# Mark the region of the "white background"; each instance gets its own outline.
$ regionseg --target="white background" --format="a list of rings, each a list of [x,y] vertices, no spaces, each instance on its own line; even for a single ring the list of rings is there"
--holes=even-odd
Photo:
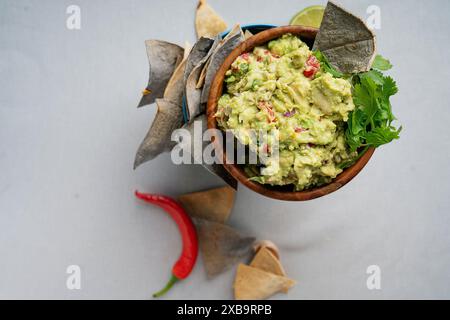
[[[198,166],[174,166],[167,153],[133,172],[132,167],[134,155],[154,116],[155,106],[135,109],[147,81],[148,69],[144,40],[152,38],[168,40],[182,45],[186,41],[195,42],[194,17],[196,1],[114,0],[29,1],[1,0],[0,8],[0,298],[35,298],[90,299],[96,298],[147,299],[166,282],[180,249],[180,241],[175,224],[160,210],[140,203],[133,198],[133,189],[175,195],[221,185],[221,181]],[[275,299],[351,298],[450,298],[450,221],[449,180],[450,118],[449,63],[450,2],[446,1],[340,1],[346,7],[362,17],[370,4],[381,6],[382,28],[377,31],[380,53],[390,58],[395,66],[391,73],[398,82],[400,93],[393,98],[394,110],[404,127],[401,140],[379,149],[363,172],[345,188],[324,198],[304,203],[289,203],[267,199],[241,186],[230,223],[240,230],[261,239],[270,239],[279,245],[283,262],[289,276],[299,283],[288,295],[277,295]],[[286,24],[295,13],[305,6],[325,1],[252,0],[248,1],[209,0],[228,22]],[[166,298],[193,299],[232,298],[233,270],[207,281],[201,259],[190,278],[177,286]],[[382,272],[382,291],[369,291],[366,287],[366,267],[373,264],[380,265]],[[74,263],[82,268],[82,290],[69,291],[66,287],[66,267]],[[66,7],[72,4],[81,6],[82,30],[72,32],[66,28]]]

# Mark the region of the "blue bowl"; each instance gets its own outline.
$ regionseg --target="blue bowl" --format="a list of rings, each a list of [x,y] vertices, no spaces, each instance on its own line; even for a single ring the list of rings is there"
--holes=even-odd
[[[246,25],[240,27],[244,32],[248,30],[250,32],[254,35],[265,30],[274,28],[276,27],[275,25],[263,24],[250,24]],[[184,123],[187,123],[189,121],[187,111],[186,99],[184,95],[183,97],[182,106],[183,113]],[[228,30],[219,35],[223,38],[226,37],[231,30]]]

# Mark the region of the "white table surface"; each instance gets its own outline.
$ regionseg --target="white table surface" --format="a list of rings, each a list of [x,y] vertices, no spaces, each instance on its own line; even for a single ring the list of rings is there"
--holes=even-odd
[[[181,44],[195,41],[194,12],[196,1],[168,0],[60,0],[1,0],[0,9],[0,298],[123,299],[147,299],[168,280],[171,267],[181,247],[175,224],[160,210],[140,203],[133,198],[133,189],[176,195],[221,185],[221,181],[198,166],[174,166],[168,153],[134,171],[132,167],[135,152],[155,113],[155,107],[135,108],[147,80],[148,68],[144,40],[156,37]],[[304,203],[289,203],[267,199],[240,186],[230,223],[240,230],[261,239],[271,239],[281,247],[282,260],[289,276],[299,283],[288,295],[278,295],[273,299],[408,298],[450,298],[450,134],[449,79],[450,1],[351,1],[339,1],[355,13],[365,17],[368,5],[376,4],[381,8],[382,28],[377,31],[379,51],[396,65],[391,73],[398,82],[400,93],[393,98],[394,110],[404,127],[401,140],[379,149],[363,172],[345,188],[327,197]],[[294,13],[306,6],[324,1],[255,0],[243,1],[209,0],[228,22],[286,24]],[[234,270],[207,281],[201,259],[191,276],[167,295],[168,299],[231,299]],[[66,9],[71,3],[81,7],[81,30],[68,30]],[[81,267],[81,290],[68,290],[66,269],[70,264]],[[381,290],[368,290],[366,269],[370,264],[381,267]]]

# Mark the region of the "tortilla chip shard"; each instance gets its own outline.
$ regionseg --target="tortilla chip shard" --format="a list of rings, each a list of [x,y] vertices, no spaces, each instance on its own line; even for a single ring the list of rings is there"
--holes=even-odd
[[[259,240],[256,242],[255,243],[253,248],[256,254],[262,249],[264,248],[268,250],[279,260],[280,258],[279,248],[271,241],[269,240]]]
[[[196,88],[199,89],[203,88],[206,76],[206,73],[208,69],[210,61],[210,59],[208,59],[208,60],[203,67],[201,72],[200,76],[196,85]]]
[[[210,56],[215,50],[220,41],[219,36],[213,39],[202,37],[198,41],[194,46],[188,58],[184,77],[185,93],[186,120],[189,121],[201,113],[205,111],[205,106],[200,103],[200,101],[202,90],[197,85],[202,71],[209,60]]]
[[[184,82],[186,82],[188,77],[196,65],[197,66],[207,56],[211,49],[214,44],[215,40],[211,38],[201,37],[194,45],[191,50],[187,58],[186,66],[185,71],[184,78]]]
[[[252,253],[252,245],[255,240],[255,238],[242,235],[241,233],[226,225],[202,219],[193,219],[197,228],[200,249],[207,274],[211,278],[227,270],[243,259],[247,258]]]
[[[248,30],[247,29],[244,33],[244,37],[246,41],[247,40],[254,35]]]
[[[179,196],[178,199],[187,212],[193,217],[220,223],[224,223],[228,220],[234,201],[236,191],[232,188],[228,186],[217,188],[208,190],[186,194]]]
[[[208,101],[210,89],[213,80],[218,70],[223,63],[226,58],[237,46],[245,40],[242,30],[239,25],[236,25],[217,47],[212,54],[208,63],[208,66],[206,71],[203,90],[202,89],[201,103],[205,103]]]
[[[207,2],[206,0],[200,0],[198,4],[197,9],[195,23],[197,35],[198,38],[202,37],[213,37],[223,32],[227,29],[227,25],[225,21],[217,14]]]
[[[144,43],[146,44],[148,58],[150,67],[148,84],[140,101],[138,107],[141,107],[153,103],[157,99],[163,97],[164,91],[172,75],[177,67],[183,59],[184,49],[175,44],[158,40],[148,40]]]
[[[203,67],[202,64],[195,66],[193,70],[187,79],[185,88],[186,110],[188,120],[193,119],[205,111],[206,106],[200,102],[201,98],[202,90],[196,87],[199,80]]]
[[[273,274],[253,267],[241,264],[238,267],[234,284],[234,294],[236,300],[259,300],[266,299],[277,293],[288,290],[294,286],[296,282],[293,280],[286,277]]]
[[[316,37],[313,49],[318,49],[326,56],[329,61],[339,72],[346,73],[353,73],[369,71],[376,54],[376,39],[374,34],[365,24],[362,20],[334,3],[330,1],[326,7],[322,23],[318,33]]]
[[[173,146],[173,142],[171,140],[171,135],[174,130],[180,128],[183,122],[182,107],[164,99],[156,99],[157,108],[157,112],[151,127],[143,141],[139,147],[135,157],[134,168],[136,168],[143,163],[151,160],[160,154],[166,151],[170,151]]]

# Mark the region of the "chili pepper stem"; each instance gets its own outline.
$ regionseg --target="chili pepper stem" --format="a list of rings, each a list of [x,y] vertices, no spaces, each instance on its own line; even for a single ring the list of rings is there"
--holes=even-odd
[[[165,287],[160,291],[154,294],[153,295],[154,298],[158,298],[162,296],[168,292],[173,286],[173,285],[179,281],[179,280],[176,276],[172,275],[169,281]]]

